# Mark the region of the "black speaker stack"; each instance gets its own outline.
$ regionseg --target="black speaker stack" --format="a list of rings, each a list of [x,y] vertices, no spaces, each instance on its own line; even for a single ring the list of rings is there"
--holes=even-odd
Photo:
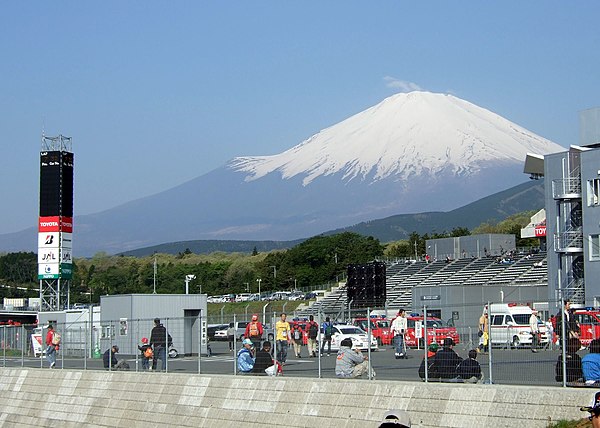
[[[346,286],[347,292],[347,298],[352,308],[382,307],[385,306],[386,294],[386,265],[380,261],[366,264],[355,264],[347,266],[347,282]]]

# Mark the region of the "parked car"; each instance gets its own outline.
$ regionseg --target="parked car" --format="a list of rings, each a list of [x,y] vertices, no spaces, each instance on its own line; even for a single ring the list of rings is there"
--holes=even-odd
[[[216,332],[220,330],[225,330],[225,334],[224,335],[226,341],[227,337],[226,331],[228,327],[228,325],[226,324],[211,324],[207,326],[207,335],[210,341],[211,340],[221,340],[215,338]]]
[[[427,345],[433,343],[442,344],[445,338],[452,338],[455,344],[461,343],[456,327],[445,325],[441,319],[433,317],[427,317]],[[409,316],[407,319],[406,345],[412,347],[417,347],[417,341],[415,328],[417,320],[423,323],[423,316]],[[423,346],[425,341],[422,337],[419,341],[419,345]]]
[[[600,309],[589,307],[588,308],[576,309],[574,313],[574,318],[578,323],[580,327],[580,338],[582,345],[589,346],[589,343],[594,339],[600,338]]]
[[[377,339],[379,345],[390,345],[392,342],[392,336],[390,330],[390,322],[388,319],[380,317],[370,317],[371,331],[372,335]],[[361,318],[356,318],[352,324],[360,328],[365,331],[368,331],[368,324],[366,316]]]
[[[353,343],[353,347],[366,352],[369,348],[369,342],[367,332],[356,326],[342,324],[340,325],[334,325],[331,345],[332,350],[339,350],[341,341],[347,338],[351,339]],[[378,351],[378,346],[377,339],[373,336],[371,336],[370,347],[372,351]]]
[[[235,298],[235,302],[246,302],[251,300],[252,296],[252,294],[250,293],[239,293]]]

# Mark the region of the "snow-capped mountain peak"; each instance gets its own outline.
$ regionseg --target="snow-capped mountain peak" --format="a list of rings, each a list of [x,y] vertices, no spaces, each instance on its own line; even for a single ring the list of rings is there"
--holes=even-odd
[[[246,181],[252,181],[277,171],[284,180],[300,175],[305,186],[321,176],[340,174],[345,182],[354,179],[377,181],[386,178],[401,180],[413,176],[434,176],[444,172],[456,175],[473,174],[490,162],[497,164],[501,162],[522,163],[527,152],[546,154],[563,150],[561,146],[534,134],[490,111],[451,95],[416,91],[393,95],[380,103],[316,134],[299,144],[277,155],[240,157],[234,158],[228,165],[232,170],[247,173]]]

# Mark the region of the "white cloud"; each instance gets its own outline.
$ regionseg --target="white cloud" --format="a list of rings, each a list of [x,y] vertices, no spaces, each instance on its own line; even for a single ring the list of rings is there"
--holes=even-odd
[[[400,90],[400,92],[405,92],[418,91],[423,89],[419,85],[413,82],[410,82],[398,79],[391,76],[385,76],[383,79],[387,87]]]

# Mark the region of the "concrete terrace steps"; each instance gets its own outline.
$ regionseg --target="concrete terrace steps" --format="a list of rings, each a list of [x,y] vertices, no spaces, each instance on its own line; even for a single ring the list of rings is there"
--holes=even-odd
[[[378,426],[386,411],[393,409],[405,409],[409,414],[414,427],[506,427],[523,426],[541,428],[562,419],[579,419],[584,415],[578,408],[589,403],[594,390],[574,388],[413,382],[285,377],[272,378],[255,376],[197,375],[169,373],[103,372],[40,369],[0,368],[0,426],[47,427],[134,427],[167,426],[190,427],[262,427],[270,425],[293,427],[369,428]]]

